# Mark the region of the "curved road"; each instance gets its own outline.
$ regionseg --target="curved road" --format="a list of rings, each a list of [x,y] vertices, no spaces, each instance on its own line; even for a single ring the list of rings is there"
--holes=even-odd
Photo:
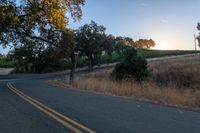
[[[11,76],[6,76],[0,78],[5,80],[0,80],[0,133],[57,133],[80,132],[120,133],[200,133],[200,112],[189,111],[181,109],[162,106],[118,97],[116,97],[70,89],[64,89],[50,86],[45,83],[46,80],[51,79],[64,78],[64,75],[57,76],[49,75],[15,75]]]

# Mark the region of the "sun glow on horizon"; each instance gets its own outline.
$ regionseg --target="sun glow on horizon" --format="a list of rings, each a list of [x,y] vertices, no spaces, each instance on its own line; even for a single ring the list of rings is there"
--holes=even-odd
[[[169,47],[169,45],[163,43],[159,43],[155,45],[156,46],[151,49],[164,50],[171,50],[173,49]]]
[[[151,49],[166,50],[174,50],[183,49],[187,49],[187,48],[183,46],[185,45],[181,45],[186,43],[180,38],[184,38],[181,36],[180,35],[179,31],[172,29],[173,30],[167,29],[165,30],[158,30],[153,33],[155,34],[152,34],[152,38],[154,39],[156,44],[154,48]]]

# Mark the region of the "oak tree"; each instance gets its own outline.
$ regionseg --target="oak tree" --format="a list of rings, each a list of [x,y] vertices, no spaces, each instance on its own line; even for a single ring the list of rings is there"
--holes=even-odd
[[[104,41],[103,37],[105,34],[105,32],[106,28],[104,26],[98,25],[93,21],[92,20],[90,24],[86,24],[78,29],[76,33],[77,49],[79,52],[87,57],[89,61],[89,69],[92,70],[95,64],[96,63],[94,62],[99,60],[99,56],[101,56],[103,49]]]
[[[147,40],[149,39],[139,39],[139,40],[135,42],[135,44],[136,48],[140,48],[149,49],[155,46],[155,42],[151,39]]]
[[[66,13],[70,13],[74,20],[79,20],[82,15],[81,6],[84,5],[85,0],[22,0],[16,4],[15,0],[1,0],[0,3],[0,44],[4,46],[4,47],[10,44],[14,45],[14,46],[26,44],[28,45],[31,41],[31,44],[35,43],[35,44],[39,43],[43,45],[53,46],[65,51],[60,45],[58,45],[61,41],[63,36],[67,31],[68,17],[67,19]]]

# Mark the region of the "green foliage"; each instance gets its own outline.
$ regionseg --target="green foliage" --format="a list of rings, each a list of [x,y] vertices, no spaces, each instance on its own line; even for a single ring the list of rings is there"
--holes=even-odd
[[[61,40],[56,46],[59,50],[59,52],[61,52],[64,57],[70,57],[74,52],[76,46],[75,35],[74,31],[70,30],[65,30],[62,35],[62,39]]]
[[[0,53],[0,59],[2,59],[4,57],[3,54]]]
[[[89,65],[90,70],[92,69],[94,65],[99,65],[102,63],[110,63],[116,61],[118,61],[120,55],[121,57],[123,52],[127,47],[128,47],[132,46],[134,42],[131,38],[125,37],[127,38],[122,37],[118,37],[116,38],[112,35],[106,35],[105,32],[106,28],[104,26],[98,25],[93,21],[92,20],[90,24],[86,24],[78,29],[76,32],[76,41],[77,43],[76,48],[76,52],[77,52],[79,56],[84,58],[87,57],[88,67]],[[112,57],[115,52],[117,56]]]
[[[123,59],[122,60],[119,64],[116,65],[111,75],[112,75],[113,78],[117,80],[127,80],[134,79],[136,81],[141,81],[145,79],[148,76],[149,72],[147,68],[147,62],[141,57],[137,55],[137,50],[136,50],[132,48],[129,48],[125,50]]]
[[[93,21],[92,20],[90,24],[86,24],[78,29],[76,33],[76,38],[77,44],[76,51],[80,53],[78,54],[81,56],[85,56],[88,58],[89,62],[89,68],[92,69],[95,64],[99,64],[99,61],[102,54],[105,38],[105,32],[106,28],[100,25],[98,25]]]
[[[63,59],[59,54],[55,48],[50,48],[52,47],[48,48],[43,51],[38,51],[39,54],[38,55],[34,55],[34,60],[31,60],[34,62],[29,62],[33,65],[32,66],[36,71],[38,73],[53,71],[55,71],[59,69],[61,66],[62,68],[62,64],[61,64]]]
[[[6,57],[2,57],[4,58],[0,57],[0,68],[10,68],[14,67],[14,61],[11,60]]]
[[[62,69],[67,69],[67,66],[66,68],[62,68],[65,66],[65,63],[63,63],[64,58],[56,48],[52,47],[46,47],[48,48],[42,47],[38,47],[34,45],[31,46],[31,48],[29,44],[29,46],[24,46],[17,48],[14,49],[14,51],[10,52],[10,57],[12,57],[15,61],[15,66],[16,72],[33,72],[38,73],[54,71]]]
[[[106,35],[104,34],[101,39],[102,39],[103,43],[102,45],[103,49],[103,50],[107,55],[111,56],[114,50],[113,44],[114,46],[115,42],[115,37],[112,35]]]
[[[115,42],[113,46],[114,52],[119,55],[122,56],[122,54],[126,48],[131,47],[132,46],[127,45],[127,43],[123,37],[116,37],[115,40]]]

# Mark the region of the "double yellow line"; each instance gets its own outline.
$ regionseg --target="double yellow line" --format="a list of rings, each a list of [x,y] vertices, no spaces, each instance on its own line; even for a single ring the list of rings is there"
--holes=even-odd
[[[14,87],[13,86],[11,83],[7,83],[8,88],[13,92],[23,99],[28,102],[36,108],[43,112],[44,113],[48,115],[52,118],[54,119],[68,129],[75,133],[94,133],[96,132],[91,129],[90,129],[79,123],[60,113],[52,109],[38,101],[25,94]]]

